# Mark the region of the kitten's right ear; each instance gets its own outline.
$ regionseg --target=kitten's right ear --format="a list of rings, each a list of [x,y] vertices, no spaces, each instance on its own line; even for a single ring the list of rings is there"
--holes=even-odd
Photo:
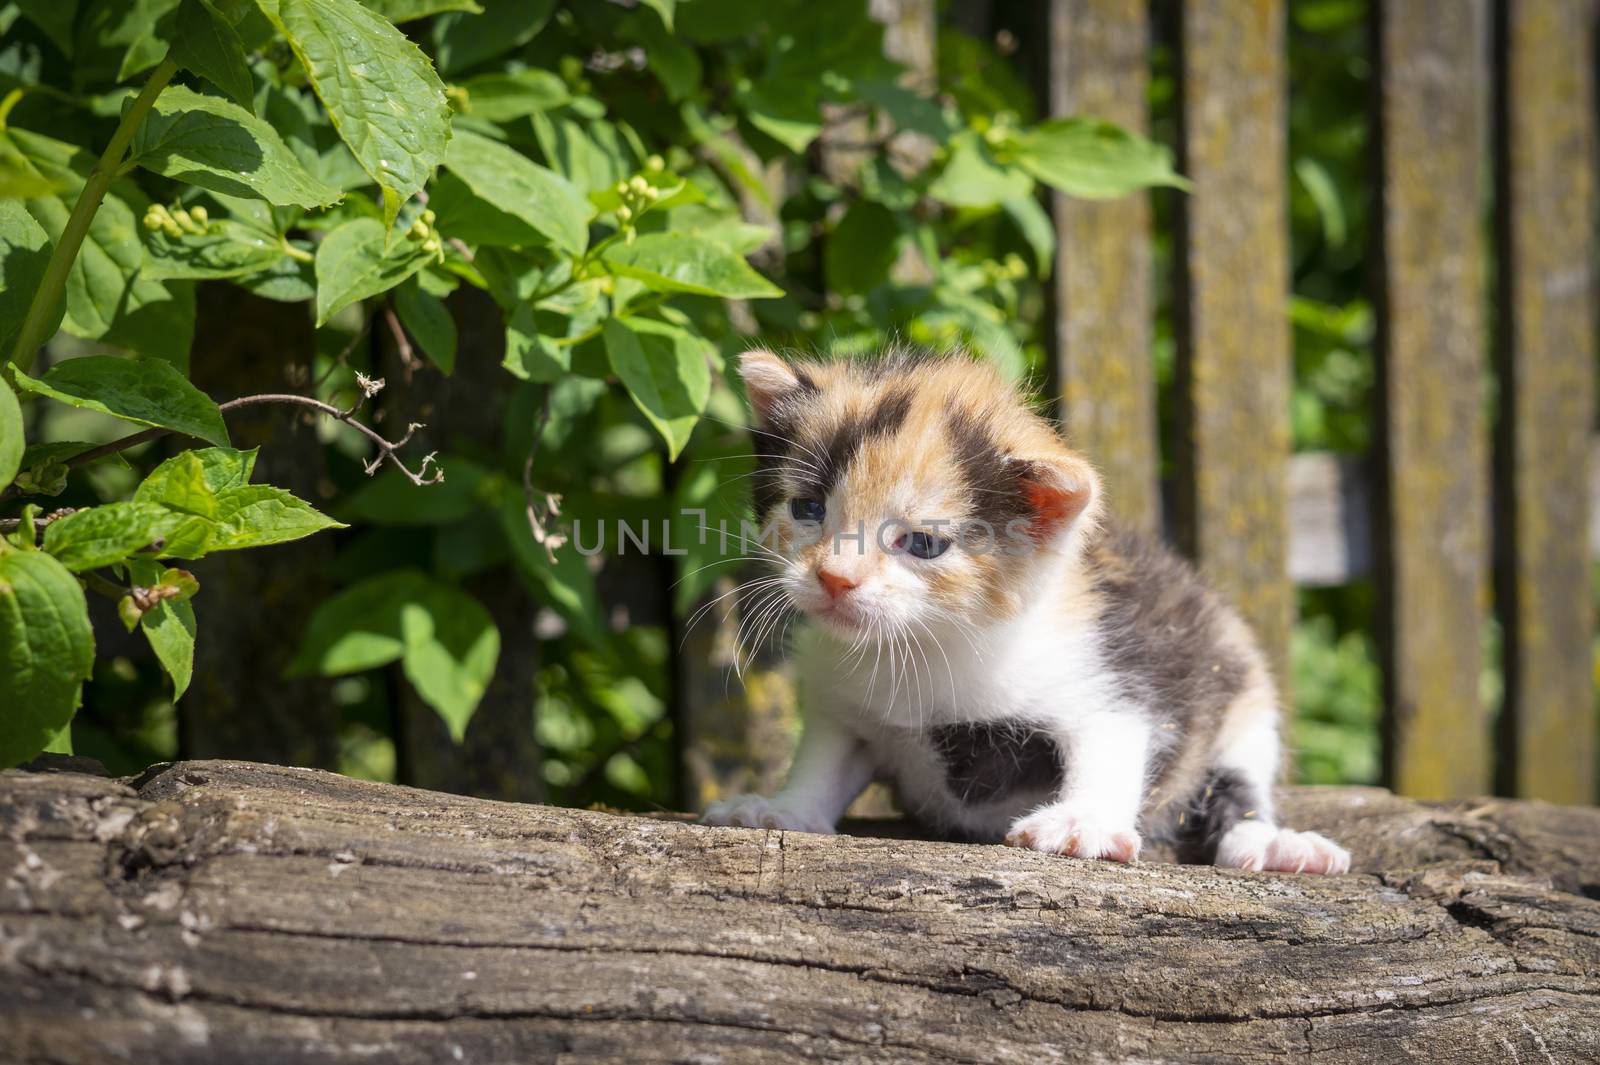
[[[809,376],[769,351],[757,349],[743,353],[740,357],[739,372],[759,422],[770,424],[779,408],[790,398],[804,391],[816,389]]]

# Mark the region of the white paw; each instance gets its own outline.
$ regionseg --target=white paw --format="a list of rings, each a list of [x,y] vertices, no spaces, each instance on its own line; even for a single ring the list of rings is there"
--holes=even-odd
[[[1289,829],[1254,821],[1242,821],[1229,830],[1220,841],[1215,862],[1217,866],[1248,870],[1338,875],[1349,872],[1351,858],[1348,851],[1320,834]]]
[[[1014,822],[1004,839],[1007,845],[1081,858],[1110,860],[1127,863],[1137,861],[1142,839],[1132,827],[1110,823],[1089,811],[1063,802],[1042,807]]]
[[[756,795],[742,795],[711,803],[699,820],[702,824],[711,825],[800,831],[824,834],[834,834],[834,826],[826,817],[813,811],[792,808],[778,799],[769,799]]]

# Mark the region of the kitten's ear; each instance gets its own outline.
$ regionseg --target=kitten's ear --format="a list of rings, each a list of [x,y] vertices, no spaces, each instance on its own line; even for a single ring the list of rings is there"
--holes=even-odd
[[[769,424],[773,420],[774,412],[789,398],[802,391],[815,388],[808,376],[769,351],[757,349],[743,353],[740,357],[739,372],[745,384],[748,396],[760,422]]]
[[[1100,479],[1089,463],[1070,451],[1044,458],[1030,459],[1021,480],[1023,497],[1032,513],[1029,530],[1037,541],[1049,540],[1071,528],[1097,520],[1100,508]]]

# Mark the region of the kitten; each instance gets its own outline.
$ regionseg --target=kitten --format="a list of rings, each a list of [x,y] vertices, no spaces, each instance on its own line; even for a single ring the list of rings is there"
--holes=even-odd
[[[758,519],[771,528],[779,589],[810,620],[797,644],[806,725],[787,783],[776,797],[743,796],[711,804],[705,823],[828,832],[872,778],[891,776],[907,812],[949,833],[1076,857],[1135,861],[1144,836],[1172,841],[1183,859],[1246,869],[1343,873],[1349,853],[1321,835],[1279,827],[1274,820],[1272,788],[1279,761],[1278,702],[1263,655],[1245,624],[1177,557],[1105,519],[1097,473],[987,365],[960,358],[891,353],[879,361],[787,362],[763,350],[744,354],[740,368],[756,417]]]

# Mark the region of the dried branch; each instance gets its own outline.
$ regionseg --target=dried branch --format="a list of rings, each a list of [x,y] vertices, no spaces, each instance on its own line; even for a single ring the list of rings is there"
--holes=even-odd
[[[227,413],[237,409],[264,404],[284,404],[305,407],[348,425],[370,440],[378,449],[377,455],[364,466],[368,476],[375,474],[386,462],[391,463],[415,485],[424,486],[439,483],[444,479],[444,470],[437,465],[435,452],[425,455],[416,469],[411,469],[397,454],[424,425],[413,422],[402,437],[392,441],[354,417],[367,401],[384,387],[383,379],[371,379],[357,371],[356,376],[360,394],[350,407],[342,409],[312,397],[286,393],[266,393],[241,397],[219,404],[219,411]],[[154,427],[109,442],[76,455],[64,462],[68,467],[76,468],[174,432],[164,427]],[[11,488],[0,494],[1,499],[11,494]]]

